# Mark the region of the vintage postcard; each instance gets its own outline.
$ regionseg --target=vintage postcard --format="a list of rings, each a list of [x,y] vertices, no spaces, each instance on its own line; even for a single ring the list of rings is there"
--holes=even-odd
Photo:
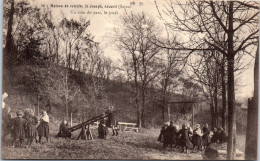
[[[2,55],[2,102],[1,159],[44,159],[57,160],[64,159],[105,160],[217,160],[253,160],[257,160],[258,116],[259,30],[259,1],[157,0],[54,0],[3,0]]]

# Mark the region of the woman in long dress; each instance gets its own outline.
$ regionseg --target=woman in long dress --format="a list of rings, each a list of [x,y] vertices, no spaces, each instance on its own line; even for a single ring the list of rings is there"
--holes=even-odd
[[[193,146],[193,152],[194,152],[196,145],[198,147],[198,151],[201,147],[202,145],[202,132],[200,128],[200,125],[198,124],[197,123],[193,132],[192,140]]]
[[[41,139],[42,137],[46,137],[48,143],[49,133],[49,117],[46,111],[44,111],[43,110],[42,115],[40,119],[40,123],[38,127],[37,127],[39,138],[39,143],[41,143]]]

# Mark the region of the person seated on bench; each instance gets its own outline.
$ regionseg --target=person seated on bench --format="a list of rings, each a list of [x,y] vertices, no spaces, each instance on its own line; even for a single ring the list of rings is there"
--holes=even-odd
[[[66,120],[64,120],[60,125],[59,133],[55,136],[60,137],[69,137],[70,139],[71,135],[71,132],[68,131],[69,126]]]

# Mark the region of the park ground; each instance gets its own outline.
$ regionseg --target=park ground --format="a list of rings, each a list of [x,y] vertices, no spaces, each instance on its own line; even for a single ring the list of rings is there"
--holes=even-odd
[[[193,160],[202,159],[202,152],[196,153],[191,153],[187,154],[169,150],[165,151],[162,150],[162,144],[156,140],[160,131],[159,129],[144,129],[137,132],[122,132],[117,136],[111,136],[111,130],[108,137],[106,140],[97,138],[97,129],[92,129],[94,140],[76,140],[78,135],[79,131],[74,132],[72,139],[59,138],[55,138],[53,133],[51,138],[48,144],[44,138],[42,144],[36,144],[35,141],[30,148],[14,148],[9,145],[2,146],[2,159],[147,159],[152,160],[157,159],[161,159],[174,160],[178,159],[189,160]],[[53,132],[57,132],[57,128],[56,130]]]
[[[73,132],[72,139],[58,138],[53,137],[58,131],[58,127],[54,125],[50,127],[51,131],[51,138],[48,144],[44,138],[42,144],[36,144],[35,141],[30,148],[14,148],[9,145],[2,145],[2,159],[131,159],[154,160],[199,160],[203,159],[203,152],[195,153],[181,153],[178,151],[162,150],[162,144],[157,141],[160,129],[150,128],[152,129],[142,129],[138,132],[122,132],[117,136],[111,136],[111,130],[108,137],[106,140],[97,138],[97,129],[92,129],[94,140],[76,140],[78,135],[79,131]],[[239,134],[238,139],[243,139]],[[9,137],[7,140],[11,141]],[[238,145],[242,147],[244,145]]]

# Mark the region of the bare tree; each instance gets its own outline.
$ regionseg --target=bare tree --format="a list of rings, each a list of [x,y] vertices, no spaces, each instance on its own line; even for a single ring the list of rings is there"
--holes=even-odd
[[[228,80],[228,132],[228,156],[227,154],[228,159],[234,159],[236,155],[236,137],[235,108],[234,71],[235,56],[239,54],[250,54],[251,56],[252,47],[256,45],[259,29],[259,8],[259,2],[249,2],[227,1],[228,2],[220,1],[189,1],[185,3],[169,1],[163,11],[171,20],[171,22],[164,19],[169,28],[175,31],[185,32],[189,34],[192,41],[182,44],[182,49],[193,51],[210,50],[207,48],[203,48],[203,44],[206,43],[210,45],[210,49],[218,50],[221,53],[227,58],[228,65],[228,70],[227,74]],[[223,38],[222,34],[226,34],[226,39]],[[160,11],[160,15],[163,17]],[[221,28],[217,27],[221,25]]]
[[[104,92],[105,88],[105,84],[108,79],[111,72],[111,67],[112,63],[110,59],[103,57],[103,53],[98,43],[93,43],[91,48],[87,48],[84,50],[85,54],[84,67],[84,72],[88,74],[90,78],[86,81],[86,87],[90,96],[90,101],[91,105],[95,110],[95,114],[98,114],[98,107],[101,106],[96,103],[100,101],[98,100],[104,100],[105,98],[105,94]]]
[[[66,115],[69,120],[69,114],[70,110],[69,103],[74,100],[76,95],[80,92],[80,88],[75,84],[74,84],[70,81],[68,71],[65,69],[62,73],[62,79],[58,80],[60,81],[55,82],[55,90],[62,99],[64,106],[65,104]],[[54,91],[50,89],[49,91],[47,88],[47,91],[51,92]]]
[[[88,41],[92,41],[91,37],[85,32],[89,25],[90,25],[90,21],[84,22],[82,19],[83,23],[80,23],[79,21],[71,19],[72,20],[67,20],[69,19],[65,18],[60,22],[60,26],[62,29],[62,38],[65,44],[66,58],[66,65],[68,68],[72,68],[72,50],[76,42],[83,36],[88,37]],[[84,42],[86,40],[85,38]]]
[[[171,93],[174,93],[174,90],[178,84],[178,82],[177,77],[181,75],[182,71],[182,70],[185,66],[185,64],[182,58],[182,52],[175,51],[168,49],[164,49],[164,53],[162,54],[162,58],[160,58],[162,71],[158,76],[157,78],[159,82],[160,80],[160,86],[159,84],[161,90],[160,94],[161,96],[161,100],[160,105],[161,103],[163,121],[165,121],[165,110],[167,107],[169,100],[171,96]],[[169,45],[176,44],[177,41],[175,37],[175,39],[170,39],[169,36],[170,36],[168,32],[167,33],[167,39],[163,41]],[[169,117],[169,112],[168,115]]]
[[[137,111],[137,122],[140,129],[144,123],[145,113],[147,105],[146,104],[147,95],[146,94],[149,83],[151,83],[161,70],[161,69],[156,67],[160,66],[159,60],[156,56],[161,54],[160,48],[156,46],[150,41],[151,37],[160,33],[158,28],[155,24],[154,20],[145,15],[144,13],[140,14],[127,14],[121,18],[121,26],[115,29],[115,37],[114,39],[118,47],[122,53],[124,58],[124,64],[127,72],[130,77],[130,80],[134,80],[134,88],[135,98],[134,100]]]
[[[204,95],[209,104],[211,113],[211,127],[217,127],[218,125],[219,113],[219,107],[218,103],[221,90],[221,65],[219,62],[220,57],[220,53],[219,53],[215,51],[204,51],[202,54],[198,53],[195,57],[193,56],[190,63],[188,63],[190,68],[191,68],[192,74],[186,73],[191,76],[190,77],[191,80],[195,80],[196,81],[202,85],[204,91]]]

